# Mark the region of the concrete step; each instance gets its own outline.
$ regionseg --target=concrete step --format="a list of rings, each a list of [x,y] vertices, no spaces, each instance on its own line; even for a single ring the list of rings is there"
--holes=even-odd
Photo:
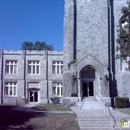
[[[86,127],[93,128],[111,128],[111,125],[109,124],[88,124],[84,125],[78,124],[82,127]]]
[[[93,98],[86,98],[82,101],[87,102],[99,102],[97,99]]]
[[[82,108],[80,109],[104,109],[104,104],[101,102],[83,102],[85,103],[80,102],[79,104],[78,102],[78,106]]]
[[[111,120],[103,120],[105,121],[101,120],[78,120],[80,124],[111,124]]]
[[[104,128],[106,127],[102,128],[103,127],[99,128],[87,127],[80,127],[80,130],[121,130],[118,128],[106,128],[108,127]],[[121,129],[124,130],[129,130],[127,129]]]

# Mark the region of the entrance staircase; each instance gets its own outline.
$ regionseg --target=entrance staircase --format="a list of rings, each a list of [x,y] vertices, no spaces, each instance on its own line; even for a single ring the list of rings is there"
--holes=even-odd
[[[79,126],[80,130],[120,130],[119,126],[120,128],[120,123],[121,119],[126,118],[124,119],[128,120],[130,119],[130,115],[127,115],[114,110],[110,110],[112,111],[112,115],[114,115],[115,122],[114,121],[112,117],[111,116],[108,111],[106,111],[105,115],[101,109],[78,109],[72,108],[72,109],[77,115],[77,119]],[[130,128],[124,128],[122,129],[121,130],[129,130]],[[116,125],[115,123],[116,122]]]
[[[72,107],[72,109],[77,115],[77,119],[79,126],[80,130],[120,130],[119,125],[120,127],[120,122],[123,118],[124,119],[130,120],[130,116],[126,114],[118,112],[118,111],[111,109],[106,108],[103,102],[99,102],[99,101],[93,98],[83,98],[85,99],[81,102],[77,103],[77,107]],[[126,130],[130,129],[130,128],[124,128],[121,130]]]

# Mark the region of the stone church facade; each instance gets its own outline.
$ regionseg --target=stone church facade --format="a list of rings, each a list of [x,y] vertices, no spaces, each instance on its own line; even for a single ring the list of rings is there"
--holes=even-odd
[[[102,99],[107,103],[114,105],[114,98],[117,96],[126,97],[130,98],[130,86],[129,82],[130,76],[130,72],[127,68],[128,66],[125,62],[118,59],[116,61],[116,41],[118,37],[117,31],[120,27],[120,20],[122,16],[121,10],[123,6],[127,6],[128,0],[64,0],[64,42],[63,51],[11,51],[1,50],[0,53],[0,100],[1,104],[5,104],[12,103],[10,104],[39,103],[45,103],[50,102],[50,97],[63,97],[63,103],[66,99],[75,102],[81,102],[84,97],[96,99],[100,101],[102,97]]]
[[[123,15],[121,10],[125,5],[126,7],[129,0],[65,0],[65,6],[64,29],[64,73],[63,77],[64,95],[65,98],[71,97],[70,100],[81,101],[84,97],[91,98],[95,98],[100,101],[100,97],[106,102],[110,103],[113,107],[114,103],[114,98],[117,96],[126,97],[130,97],[130,86],[129,82],[130,76],[130,72],[126,69],[128,65],[123,61],[119,59],[116,60],[116,45],[117,45],[116,41],[118,37],[117,31],[120,27],[120,19]]]

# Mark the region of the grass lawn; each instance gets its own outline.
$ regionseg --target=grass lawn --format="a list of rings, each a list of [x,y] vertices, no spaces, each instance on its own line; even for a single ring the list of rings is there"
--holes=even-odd
[[[19,111],[15,111],[11,109],[15,106],[0,106],[0,129],[4,130],[5,129],[14,129],[19,130],[23,129],[36,130],[79,130],[78,124],[76,120],[75,121],[76,115],[74,114],[62,114],[44,113],[29,112]],[[61,109],[63,108],[60,106],[55,109],[55,106],[56,105],[50,107],[50,105],[47,105],[46,110],[62,110],[63,112],[65,108]],[[41,103],[39,106],[41,107]],[[38,110],[38,105],[37,108]],[[52,109],[53,107],[54,109]]]
[[[130,108],[116,108],[114,109],[119,111],[130,115]]]
[[[34,107],[31,108],[38,110],[42,110],[55,111],[73,111],[68,107],[63,107],[62,105],[56,104],[39,104]]]

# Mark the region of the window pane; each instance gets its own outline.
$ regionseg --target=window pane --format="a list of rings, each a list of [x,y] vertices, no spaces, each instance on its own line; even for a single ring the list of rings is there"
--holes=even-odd
[[[60,95],[59,87],[57,87],[57,95]]]
[[[6,65],[6,73],[9,73],[9,67],[10,66]]]
[[[8,95],[8,87],[5,87],[5,95]]]
[[[10,68],[10,73],[13,73],[13,65],[11,65]]]
[[[56,66],[53,66],[53,74],[56,74],[55,70]]]
[[[35,74],[35,66],[33,64],[33,74]]]
[[[12,95],[12,87],[10,87],[10,95]]]
[[[53,87],[53,94],[56,95],[56,87]]]
[[[28,73],[31,74],[31,66],[29,64],[28,69]]]
[[[16,87],[14,87],[14,94],[12,95],[16,95]]]
[[[37,66],[37,74],[39,74],[39,66]]]
[[[61,86],[61,95],[63,95],[63,88]]]
[[[57,74],[59,74],[59,66],[57,66]]]
[[[16,75],[17,71],[16,73],[17,70],[17,66],[15,65],[14,65],[14,72]]]
[[[63,66],[61,66],[61,73],[63,73]]]

